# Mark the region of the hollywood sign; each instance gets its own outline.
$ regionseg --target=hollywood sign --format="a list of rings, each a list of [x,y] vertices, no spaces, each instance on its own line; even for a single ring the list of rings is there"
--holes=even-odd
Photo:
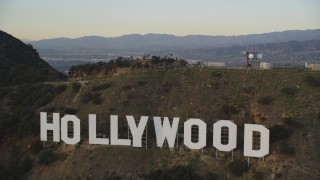
[[[74,145],[80,142],[80,119],[74,115],[66,115],[61,118],[59,113],[53,113],[53,119],[52,123],[47,123],[47,112],[40,112],[40,135],[41,141],[47,141],[47,133],[50,129],[53,133],[53,142],[60,142],[60,139],[67,144]],[[262,125],[254,124],[244,124],[244,146],[243,155],[250,157],[263,157],[269,153],[269,130]],[[229,120],[220,120],[213,124],[213,146],[220,151],[228,152],[234,150],[237,144],[237,125]],[[200,119],[192,118],[184,122],[184,128],[183,141],[184,145],[191,149],[200,149],[206,146],[207,124]],[[118,115],[110,115],[110,138],[98,138],[96,134],[96,114],[89,114],[89,144],[112,145],[116,145],[131,146],[131,139],[119,139],[118,132]],[[173,117],[171,125],[168,117],[160,118],[162,117],[153,117],[156,138],[158,147],[162,147],[166,138],[169,147],[174,147],[176,142],[179,119],[178,117]],[[142,137],[146,127],[149,116],[141,116],[140,120],[137,124],[134,118],[135,117],[127,115],[126,118],[129,128],[132,134],[132,147],[142,147]],[[259,149],[253,147],[253,133],[257,131],[260,135],[260,145]],[[226,144],[221,142],[222,127],[228,128],[228,140]],[[198,126],[198,141],[193,143],[192,139],[192,126]],[[73,126],[73,137],[68,137],[68,122],[72,122]]]

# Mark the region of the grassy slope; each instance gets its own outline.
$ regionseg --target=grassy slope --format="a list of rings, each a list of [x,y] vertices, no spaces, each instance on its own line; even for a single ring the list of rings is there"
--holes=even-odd
[[[55,97],[53,101],[36,111],[47,109],[56,112],[62,112],[67,107],[77,109],[76,115],[81,119],[81,125],[84,142],[77,148],[71,147],[63,148],[62,144],[54,148],[54,152],[59,156],[58,160],[48,166],[40,165],[36,155],[31,155],[35,167],[27,174],[32,178],[39,177],[43,178],[55,173],[55,178],[70,177],[87,177],[91,175],[95,177],[109,177],[113,176],[128,177],[138,177],[155,170],[159,169],[190,165],[192,170],[198,175],[209,178],[230,176],[230,171],[226,168],[231,161],[220,159],[229,154],[222,155],[216,160],[214,148],[209,146],[204,149],[204,156],[197,152],[185,150],[181,143],[179,151],[160,150],[155,147],[153,122],[148,123],[149,150],[123,147],[88,146],[86,141],[87,131],[87,119],[89,113],[97,114],[99,124],[98,130],[109,135],[108,115],[113,114],[119,115],[122,122],[119,123],[121,136],[126,137],[127,127],[124,119],[125,115],[133,115],[137,118],[143,115],[154,116],[180,117],[182,122],[189,118],[202,118],[210,128],[217,119],[230,119],[239,125],[239,136],[241,141],[241,126],[245,123],[254,123],[263,124],[269,128],[276,124],[282,125],[294,132],[289,138],[271,143],[271,153],[264,160],[251,158],[252,165],[248,173],[244,174],[248,179],[260,175],[266,178],[282,177],[291,179],[296,177],[318,179],[320,175],[319,152],[319,123],[320,87],[313,87],[306,80],[307,76],[312,76],[320,79],[320,73],[292,70],[248,71],[237,69],[190,68],[167,70],[132,74],[106,78],[90,79],[80,82],[82,86],[79,92],[73,92],[72,87],[72,82],[68,83],[65,91]],[[95,94],[100,97],[101,102],[90,101],[85,104],[82,100],[87,93]],[[280,92],[284,87],[296,88],[297,92],[291,96]],[[271,104],[266,104],[257,103],[261,97],[271,97]],[[105,83],[111,84],[109,88],[93,91],[92,88]],[[280,147],[293,147],[295,154],[290,156]],[[238,146],[235,152],[235,159],[244,159],[241,150]],[[284,123],[282,117],[289,117],[295,123]],[[27,148],[28,143],[22,143],[21,146]],[[50,83],[55,86],[59,86],[59,83]],[[7,148],[1,147],[2,152]],[[179,122],[182,128],[183,123]],[[28,153],[28,149],[23,152]]]

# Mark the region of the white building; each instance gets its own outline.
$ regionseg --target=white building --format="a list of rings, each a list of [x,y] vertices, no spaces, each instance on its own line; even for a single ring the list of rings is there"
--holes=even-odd
[[[190,66],[199,67],[224,67],[226,66],[225,62],[217,62],[211,61],[195,60],[187,60],[187,62],[188,62]]]
[[[316,71],[320,71],[320,64],[310,64],[310,66],[311,70]]]
[[[225,67],[225,65],[226,67],[225,62],[217,62],[207,61],[205,64],[206,66],[211,67]]]
[[[305,68],[308,68],[313,71],[320,71],[320,64],[309,64],[305,63]]]
[[[272,67],[271,63],[267,62],[260,62],[260,69],[271,69]]]

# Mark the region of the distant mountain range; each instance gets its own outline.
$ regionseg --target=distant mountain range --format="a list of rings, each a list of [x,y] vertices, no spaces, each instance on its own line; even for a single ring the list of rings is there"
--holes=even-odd
[[[179,36],[164,34],[150,34],[142,35],[134,34],[117,37],[109,37],[89,36],[72,39],[66,38],[59,38],[36,41],[31,43],[39,52],[41,56],[54,67],[63,72],[67,72],[70,67],[74,65],[99,61],[107,61],[111,59],[115,59],[120,56],[125,56],[141,57],[146,54],[164,57],[171,56],[189,60],[199,60],[225,62],[229,66],[234,66],[236,67],[243,66],[244,57],[239,53],[243,51],[261,51],[264,57],[263,60],[268,61],[274,64],[280,64],[286,67],[291,67],[302,66],[304,62],[313,63],[320,63],[320,29],[316,30],[296,30],[258,34],[235,36],[211,36],[197,35]]]
[[[73,49],[97,49],[113,51],[140,52],[147,52],[145,53],[164,51],[171,51],[193,49],[211,48],[228,47],[237,45],[238,46],[243,46],[255,44],[271,43],[275,43],[291,41],[303,41],[320,39],[320,29],[316,30],[295,30],[279,32],[275,32],[262,34],[257,34],[234,36],[215,36],[197,35],[179,36],[164,34],[148,34],[144,35],[134,34],[126,35],[118,37],[111,37],[89,36],[72,39],[66,38],[59,38],[39,40],[31,43],[36,49],[54,49],[58,50]]]

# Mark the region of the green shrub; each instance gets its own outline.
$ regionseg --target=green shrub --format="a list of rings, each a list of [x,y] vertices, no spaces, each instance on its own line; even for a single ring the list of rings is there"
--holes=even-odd
[[[295,128],[303,128],[304,126],[304,124],[303,124],[297,120],[293,117],[283,117],[282,120],[285,124]]]
[[[30,149],[33,154],[37,154],[43,149],[43,145],[40,141],[36,140],[38,141],[33,141],[31,144]]]
[[[67,87],[68,86],[64,84],[62,85],[56,86],[54,89],[55,93],[60,93],[64,92]]]
[[[222,77],[222,73],[218,72],[215,72],[215,71],[211,73],[211,77],[221,78]]]
[[[86,103],[90,102],[91,100],[93,104],[100,104],[102,102],[101,93],[96,92],[94,93],[89,92],[82,94],[81,98],[81,102]]]
[[[111,83],[104,83],[102,84],[95,85],[92,87],[92,91],[97,91],[109,88],[110,86],[111,88]]]
[[[264,179],[264,175],[263,172],[257,171],[259,172],[255,172],[253,175],[252,179],[256,180],[260,180]]]
[[[21,179],[24,175],[27,172],[31,169],[33,164],[32,160],[29,156],[25,156],[24,158],[24,153],[22,150],[21,146],[19,146],[13,145],[11,153],[7,162],[3,164],[4,166],[0,166],[0,179]]]
[[[27,172],[32,168],[33,164],[33,163],[30,157],[28,156],[24,158],[19,166],[20,171],[23,173]]]
[[[79,92],[80,88],[81,88],[81,84],[77,82],[73,82],[72,84],[72,88],[73,92]]]
[[[41,152],[40,151],[39,157],[39,161],[41,164],[45,164],[47,165],[55,161],[57,158],[53,152],[52,150],[48,149],[49,150],[45,150]]]
[[[269,128],[270,132],[270,142],[274,142],[285,139],[291,136],[293,132],[292,130],[284,126],[280,125],[275,125]]]
[[[306,79],[306,81],[310,86],[315,87],[320,87],[320,78],[319,78],[312,76],[307,76]]]
[[[53,106],[51,105],[44,107],[42,111],[43,112],[53,112],[57,109]]]
[[[263,96],[265,97],[260,97],[257,102],[260,104],[267,105],[271,104],[273,102],[273,98],[269,96]]]
[[[94,96],[92,100],[93,104],[97,104],[97,105],[102,103],[103,100],[101,99],[100,95],[95,95],[97,96]]]
[[[136,87],[141,87],[147,84],[147,82],[143,81],[138,81],[136,85],[138,86]]]
[[[293,87],[286,87],[281,89],[281,93],[288,95],[295,95],[298,91],[298,89]]]
[[[249,168],[247,162],[245,160],[241,160],[237,159],[239,160],[235,160],[228,164],[228,169],[229,169],[231,174],[234,176],[241,176],[246,172],[250,169]]]
[[[277,173],[275,176],[275,178],[280,179],[282,177],[282,173]]]
[[[83,93],[81,96],[81,102],[84,103],[89,103],[87,102],[91,101],[93,94],[90,92],[86,92],[88,93]]]
[[[291,156],[294,156],[295,154],[295,148],[291,145],[287,144],[289,143],[283,142],[285,143],[282,143],[279,150],[280,150],[280,153]]]
[[[233,105],[223,105],[222,110],[224,113],[224,114],[229,115],[234,115],[239,113],[239,110]]]
[[[155,171],[150,172],[147,176],[146,179],[165,180],[186,179],[184,180],[193,179],[202,179],[202,177],[201,177],[196,173],[195,172],[190,165],[186,166],[178,166],[170,169],[164,168],[166,169],[159,169]]]
[[[123,85],[121,88],[121,90],[125,91],[128,90],[132,89],[134,87],[131,85]]]
[[[68,107],[64,109],[64,114],[76,114],[78,111],[78,109]]]
[[[10,88],[6,87],[2,87],[4,88],[0,88],[0,99],[4,97],[8,94],[10,93]]]
[[[214,81],[210,83],[213,88],[215,89],[219,89],[220,85],[219,81]]]
[[[246,86],[241,88],[244,93],[247,94],[252,94],[254,92],[255,88],[252,86]]]

